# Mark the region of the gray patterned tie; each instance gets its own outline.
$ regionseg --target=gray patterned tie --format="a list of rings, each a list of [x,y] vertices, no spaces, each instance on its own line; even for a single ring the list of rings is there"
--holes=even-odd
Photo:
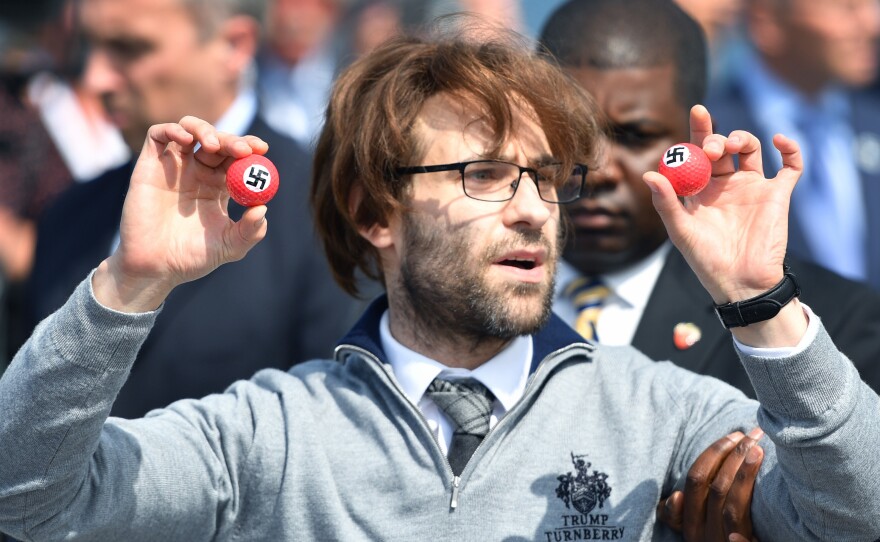
[[[451,381],[442,380],[437,378],[429,386],[426,393],[449,419],[454,429],[448,454],[448,458],[454,474],[460,475],[471,456],[489,431],[490,419],[494,394],[476,380],[470,379]]]

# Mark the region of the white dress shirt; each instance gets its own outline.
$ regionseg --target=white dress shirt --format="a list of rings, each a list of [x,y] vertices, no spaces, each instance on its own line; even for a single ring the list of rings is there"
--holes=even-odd
[[[634,335],[665,262],[671,243],[667,241],[648,257],[630,268],[620,272],[600,276],[611,291],[605,303],[597,324],[597,334],[602,345],[621,346],[631,344]],[[744,344],[733,338],[736,347],[745,354],[768,359],[788,357],[801,352],[814,340],[818,332],[818,318],[809,307],[801,303],[808,320],[808,328],[798,344],[793,347],[769,348],[757,348]],[[556,293],[553,306],[554,312],[569,325],[573,325],[578,315],[572,300],[563,294],[565,287],[574,280],[581,276],[575,268],[561,259],[557,270]]]
[[[598,319],[596,331],[601,343],[615,346],[632,344],[631,343],[672,244],[667,241],[649,256],[636,264],[620,272],[605,274],[598,276],[610,292],[604,303]],[[556,292],[553,309],[566,323],[573,324],[577,316],[577,311],[571,299],[563,294],[563,290],[574,280],[580,277],[580,273],[564,260],[560,260],[557,271]]]
[[[408,400],[421,411],[444,454],[448,453],[453,431],[451,424],[443,412],[424,392],[437,376],[450,380],[473,378],[488,388],[495,396],[490,422],[490,429],[522,398],[529,378],[533,355],[533,344],[531,336],[521,336],[514,339],[503,350],[474,370],[448,367],[403,345],[392,336],[389,323],[389,315],[387,309],[380,320],[380,334],[382,346],[395,378]],[[630,340],[647,303],[648,298],[670,247],[665,245],[644,262],[640,272],[651,278],[647,293],[629,283],[641,273],[619,274],[612,276],[627,294],[620,297],[621,311],[617,317],[632,330],[628,332]],[[770,359],[792,356],[804,350],[815,338],[818,332],[818,319],[807,306],[803,305],[809,320],[808,328],[797,346],[789,348],[754,348],[734,340],[736,347],[746,354]],[[606,330],[611,337],[614,324],[610,319]],[[641,299],[637,306],[633,304],[636,298]],[[571,272],[572,267],[560,260]]]
[[[120,166],[130,160],[130,151],[123,140],[119,130],[108,121],[101,117],[87,114],[71,86],[66,82],[47,72],[41,72],[30,80],[27,90],[29,101],[35,105],[39,112],[41,120],[75,181],[80,182],[90,181],[106,171]]]
[[[473,371],[459,368],[451,368],[409,349],[397,341],[390,332],[388,311],[387,310],[380,321],[380,332],[383,348],[397,380],[408,399],[420,409],[445,455],[450,445],[453,429],[445,415],[425,393],[431,382],[438,376],[451,380],[473,378],[488,388],[495,395],[490,423],[491,429],[523,395],[529,374],[533,351],[532,336],[521,336],[516,338],[499,353]]]

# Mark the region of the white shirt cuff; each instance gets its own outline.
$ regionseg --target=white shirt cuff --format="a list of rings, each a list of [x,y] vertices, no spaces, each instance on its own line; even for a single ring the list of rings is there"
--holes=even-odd
[[[819,325],[819,320],[812,311],[806,304],[801,303],[808,320],[808,326],[804,335],[796,346],[792,347],[760,348],[749,346],[742,343],[733,337],[734,342],[738,350],[747,356],[771,359],[778,359],[790,357],[798,354],[805,350],[815,339],[818,333]]]

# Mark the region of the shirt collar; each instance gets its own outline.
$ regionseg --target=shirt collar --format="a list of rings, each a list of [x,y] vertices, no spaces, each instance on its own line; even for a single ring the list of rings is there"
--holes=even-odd
[[[646,305],[658,277],[665,263],[666,257],[671,247],[671,243],[667,240],[649,256],[621,271],[599,275],[604,284],[611,290],[611,294],[629,306],[639,306]],[[558,298],[567,286],[574,280],[582,276],[580,272],[565,260],[559,260],[557,272],[556,294]]]
[[[257,99],[255,91],[251,88],[241,90],[231,105],[214,125],[217,130],[239,136],[245,135],[247,131],[253,122],[257,112]]]
[[[668,253],[672,244],[668,241],[662,244],[649,256],[621,271],[600,276],[602,280],[619,298],[630,306],[639,306],[646,305],[658,277],[663,267]]]
[[[532,336],[521,336],[514,339],[498,354],[474,370],[451,368],[412,350],[401,344],[391,334],[387,309],[380,320],[380,333],[383,350],[403,391],[413,404],[418,405],[431,382],[439,375],[453,379],[473,377],[487,387],[494,395],[505,411],[509,410],[523,394],[528,376],[533,353]]]

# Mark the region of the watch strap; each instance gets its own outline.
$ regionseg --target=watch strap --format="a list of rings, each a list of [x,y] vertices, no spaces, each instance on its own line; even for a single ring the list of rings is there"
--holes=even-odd
[[[783,279],[771,289],[757,296],[741,301],[733,302],[715,306],[716,313],[724,326],[729,329],[735,327],[743,327],[755,323],[771,319],[777,315],[783,307],[800,294],[800,288],[793,274],[785,268]]]

